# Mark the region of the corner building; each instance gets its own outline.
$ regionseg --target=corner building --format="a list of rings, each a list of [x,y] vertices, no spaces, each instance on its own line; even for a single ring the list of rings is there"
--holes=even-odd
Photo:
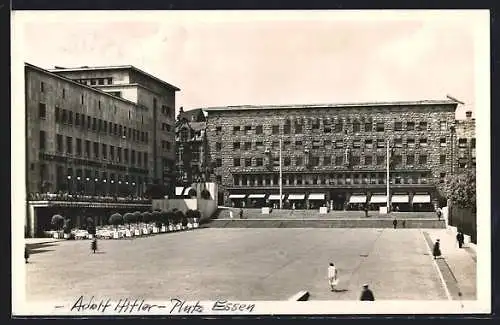
[[[454,148],[451,141],[457,102],[448,100],[436,101],[276,106],[236,106],[207,108],[207,135],[211,159],[214,164],[214,179],[220,187],[219,197],[223,198],[219,204],[241,207],[277,206],[279,202],[279,143],[282,139],[282,176],[284,208],[308,209],[326,205],[335,210],[362,209],[367,203],[372,210],[386,204],[386,156],[388,139],[390,148],[390,203],[403,211],[432,211],[436,204],[445,205],[446,200],[442,192],[447,174],[452,170]]]
[[[60,192],[93,195],[140,196],[152,182],[166,185],[172,196],[175,185],[175,139],[174,122],[175,93],[179,89],[132,66],[105,67],[59,68],[50,71],[25,63],[25,70],[27,138],[27,189],[29,193],[53,193]]]

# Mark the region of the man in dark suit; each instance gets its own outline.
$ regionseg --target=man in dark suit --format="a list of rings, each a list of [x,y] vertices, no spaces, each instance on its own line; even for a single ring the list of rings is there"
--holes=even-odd
[[[363,301],[375,301],[375,299],[372,291],[369,289],[368,284],[364,284],[363,286],[363,290],[361,294],[360,300]]]

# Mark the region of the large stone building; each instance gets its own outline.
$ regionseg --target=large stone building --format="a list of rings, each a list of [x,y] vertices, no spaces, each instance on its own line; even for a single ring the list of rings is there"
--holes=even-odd
[[[390,147],[390,202],[401,210],[432,210],[436,204],[443,205],[447,202],[442,194],[447,176],[454,170],[456,163],[452,141],[457,102],[452,100],[343,104],[267,106],[238,106],[205,108],[207,115],[207,135],[211,158],[215,165],[213,178],[219,184],[221,204],[239,206],[275,206],[279,199],[279,154],[280,138],[282,143],[282,179],[285,207],[310,208],[326,205],[334,209],[358,209],[370,202],[370,209],[386,204],[386,164],[387,140]]]
[[[26,138],[27,190],[31,201],[40,201],[40,193],[50,193],[49,197],[61,193],[89,201],[94,200],[88,196],[134,197],[142,195],[151,184],[156,183],[166,185],[168,195],[174,196],[175,186],[175,93],[180,89],[131,66],[104,67],[58,68],[50,71],[25,63]],[[37,229],[36,210],[31,209],[29,213],[32,234]],[[53,206],[53,201],[49,204],[37,203],[37,207]]]
[[[470,168],[471,169],[475,170],[476,166],[476,149],[475,126],[475,118],[472,117],[472,111],[466,111],[466,120],[457,120],[455,125],[456,135],[456,147],[457,152],[456,156],[457,162],[457,172],[462,172]]]
[[[208,178],[210,167],[207,163],[208,155],[206,132],[206,120],[202,109],[197,109],[186,111],[185,112],[181,106],[175,127],[176,137],[176,168],[177,174],[176,183],[177,187],[176,192],[176,196],[182,196],[185,188],[190,187],[193,182],[206,182]]]

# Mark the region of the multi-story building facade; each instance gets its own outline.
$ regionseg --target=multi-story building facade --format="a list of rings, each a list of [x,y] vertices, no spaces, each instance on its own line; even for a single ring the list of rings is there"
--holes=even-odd
[[[170,186],[174,183],[175,149],[174,116],[175,94],[179,89],[130,66],[120,67],[89,68],[45,70],[26,63],[26,94],[27,138],[31,140],[28,144],[27,155],[29,169],[28,192],[48,192],[67,191],[71,192],[124,194],[128,192],[138,195],[144,192],[147,185],[155,181]]]
[[[27,143],[26,151],[27,167],[27,188],[31,200],[39,200],[39,193],[62,193],[87,197],[87,201],[93,201],[87,196],[107,196],[122,197],[141,196],[152,183],[164,184],[167,189],[167,194],[173,196],[175,189],[175,141],[174,122],[175,92],[180,89],[131,66],[64,69],[60,68],[50,71],[25,63],[25,91]],[[31,212],[31,232],[36,231],[36,209]]]
[[[456,149],[457,171],[459,173],[469,169],[475,170],[476,166],[476,149],[475,126],[475,118],[472,117],[472,111],[466,111],[466,120],[457,120],[455,128],[456,132]]]
[[[179,191],[189,186],[194,182],[203,182],[208,180],[209,166],[207,163],[207,155],[206,120],[202,109],[198,109],[186,111],[185,112],[181,106],[175,127],[176,137],[176,153],[177,159],[176,163],[177,175],[176,184],[178,185],[176,195],[182,195],[183,193]]]
[[[369,203],[371,208],[387,204],[386,179],[387,145],[390,145],[390,202],[402,210],[432,210],[436,204],[444,205],[446,201],[440,194],[453,163],[452,131],[455,123],[455,112],[458,102],[450,100],[433,101],[345,104],[269,106],[239,106],[206,108],[207,115],[207,135],[211,159],[215,166],[213,180],[219,183],[221,204],[238,206],[267,205],[279,201],[279,163],[280,139],[282,144],[282,179],[285,207],[308,208],[327,205],[334,209],[359,208]]]

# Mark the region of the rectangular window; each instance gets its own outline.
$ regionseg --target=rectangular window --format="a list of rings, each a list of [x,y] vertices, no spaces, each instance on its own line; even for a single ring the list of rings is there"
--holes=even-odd
[[[240,166],[241,160],[240,158],[233,158],[233,166],[238,167]]]
[[[59,134],[57,134],[57,144],[56,148],[57,152],[63,152],[63,136]]]
[[[45,131],[40,131],[39,134],[39,149],[41,150],[45,150],[46,148],[46,135]]]
[[[102,144],[102,155],[103,159],[107,159],[107,146],[106,144]]]
[[[373,157],[371,156],[365,156],[364,164],[368,166],[368,165],[372,165],[373,161]]]
[[[403,144],[402,142],[402,138],[396,138],[394,141],[394,146],[397,148],[402,148]]]
[[[337,123],[335,125],[335,132],[338,133],[342,132],[343,128],[343,121],[337,121]]]
[[[263,149],[263,143],[262,141],[258,141],[255,143],[256,149]]]
[[[99,143],[95,142],[93,144],[94,158],[99,158]]]
[[[84,96],[82,93],[81,98],[81,103],[83,106],[84,102]]]
[[[272,134],[274,135],[279,134],[279,125],[273,125],[272,128]]]
[[[398,167],[402,165],[402,156],[400,154],[396,154],[392,156],[392,163],[394,167]]]
[[[372,132],[373,128],[373,123],[371,122],[365,122],[364,128],[365,126],[365,132]]]
[[[295,141],[295,146],[299,149],[301,149],[303,146],[303,142],[299,140]]]
[[[376,125],[376,132],[384,132],[385,129],[384,122],[377,122]]]
[[[142,132],[141,130],[141,137],[140,141],[145,142],[145,132]]]
[[[221,151],[222,145],[220,142],[216,142],[216,150],[217,152]]]
[[[131,150],[131,164],[134,165],[135,165],[136,161],[136,152],[135,150]]]
[[[360,165],[360,156],[354,155],[352,155],[351,158],[351,163],[353,166],[357,166]]]
[[[411,166],[413,166],[415,163],[415,156],[412,154],[408,154],[406,157],[406,165]]]
[[[473,149],[477,148],[476,147],[476,140],[475,138],[471,138],[470,141],[472,150]]]
[[[312,130],[319,130],[320,128],[320,124],[321,124],[319,119],[314,119],[312,122]]]
[[[144,168],[148,168],[149,164],[147,163],[149,163],[148,158],[148,154],[146,151],[144,154],[144,158],[143,162]]]
[[[467,146],[467,139],[465,138],[460,138],[458,141],[459,147],[462,148],[466,148]]]
[[[261,134],[263,133],[263,129],[262,125],[258,125],[257,127],[256,125],[255,132],[257,134]]]
[[[261,158],[256,158],[256,166],[263,166],[263,159]]]
[[[39,103],[39,118],[41,119],[45,119],[46,117],[46,104],[44,103]]]
[[[73,146],[72,137],[66,137],[66,153],[69,154],[73,154]]]
[[[103,128],[102,122],[104,122],[100,119],[98,119],[98,122],[97,131],[100,132],[104,129]]]
[[[64,109],[62,109],[62,115],[61,122],[63,123],[67,123],[67,111]]]
[[[385,155],[377,155],[377,165],[384,165],[386,163],[386,159]]]
[[[117,162],[121,162],[122,160],[122,149],[121,147],[117,147]]]
[[[359,122],[354,122],[353,125],[353,132],[355,133],[360,132],[361,128],[361,126]]]
[[[75,126],[79,126],[80,124],[80,115],[79,113],[75,113]]]
[[[44,92],[45,88],[44,86],[45,86],[44,82],[40,82],[40,91],[43,92]]]
[[[283,129],[283,133],[286,134],[290,134],[291,132],[291,125],[289,123],[285,123]]]
[[[86,118],[85,114],[81,114],[81,124],[82,128],[85,128],[85,124]]]
[[[245,167],[251,167],[252,165],[252,159],[250,158],[245,158]]]
[[[323,164],[324,166],[328,166],[331,165],[331,157],[329,156],[324,156],[323,159]]]
[[[303,128],[302,124],[295,124],[294,129],[295,127],[295,134],[299,134],[303,133]]]
[[[68,124],[71,125],[73,124],[73,113],[72,111],[68,111]]]
[[[233,126],[233,134],[236,134],[240,132],[240,126]]]
[[[341,166],[343,163],[343,156],[336,156],[335,159],[335,165],[337,166]]]
[[[407,141],[407,147],[414,147],[415,145],[415,139],[413,138],[408,138]]]
[[[427,139],[425,138],[421,138],[419,141],[419,145],[422,147],[427,147]]]
[[[103,132],[107,134],[108,132],[108,125],[107,121],[103,121]]]
[[[445,121],[440,121],[440,130],[443,131],[447,131],[447,122]]]
[[[76,141],[76,155],[81,156],[82,154],[82,139],[77,138]]]
[[[118,133],[119,137],[122,137],[123,135],[123,129],[122,125],[119,125],[118,128]]]
[[[311,166],[319,166],[320,160],[318,156],[311,156],[310,158],[310,162]]]
[[[297,156],[296,158],[295,156],[296,166],[302,166],[303,164],[303,157],[299,156]]]
[[[331,148],[332,143],[331,140],[327,139],[325,140],[324,141],[324,147],[327,148]]]
[[[440,164],[443,165],[446,163],[446,156],[447,155],[443,154],[441,155],[440,156]]]
[[[55,109],[55,119],[56,123],[59,123],[61,120],[61,110],[60,108],[56,106]]]
[[[427,164],[427,155],[419,155],[419,163],[420,165]]]
[[[339,140],[335,142],[335,148],[340,149],[338,148],[343,148],[343,141]]]
[[[383,139],[377,139],[377,148],[384,148],[385,146],[385,140]]]
[[[239,150],[240,148],[240,142],[233,142],[233,150]]]
[[[422,122],[419,123],[418,130],[421,131],[427,131],[427,122],[420,121]]]
[[[247,150],[251,150],[251,147],[252,143],[250,142],[245,142],[244,145],[244,149]]]
[[[446,147],[446,138],[440,138],[440,146],[442,147]]]
[[[394,131],[402,131],[403,129],[403,127],[402,122],[395,122],[394,125]]]
[[[245,133],[248,135],[251,133],[252,127],[248,125],[246,126],[245,127]]]
[[[138,166],[142,166],[142,154],[143,156],[142,152],[137,152],[137,164]]]
[[[283,162],[284,166],[290,166],[291,164],[291,158],[289,157],[284,157],[284,161]]]
[[[354,140],[353,143],[353,148],[361,148],[361,140]]]
[[[321,146],[321,140],[313,140],[312,144],[312,148],[315,149],[319,149]]]
[[[110,145],[109,150],[110,148],[110,160],[113,161],[115,160],[114,146]]]
[[[91,142],[89,140],[85,140],[85,151],[84,153],[86,157],[90,157],[90,148]]]
[[[413,122],[407,122],[406,125],[406,130],[409,131],[413,131],[415,128],[415,123]]]
[[[272,144],[272,148],[274,149],[278,149],[279,151],[279,141],[273,141]]]
[[[92,125],[92,118],[89,116],[87,116],[87,129],[91,129]]]
[[[216,135],[220,135],[222,132],[222,127],[221,126],[217,126],[215,131],[216,133]]]
[[[217,158],[216,161],[216,167],[222,167],[222,160],[221,158]]]
[[[124,151],[124,163],[128,163],[129,161],[129,149],[125,148]]]
[[[373,148],[373,140],[371,139],[366,139],[365,142],[365,148],[369,149]]]

